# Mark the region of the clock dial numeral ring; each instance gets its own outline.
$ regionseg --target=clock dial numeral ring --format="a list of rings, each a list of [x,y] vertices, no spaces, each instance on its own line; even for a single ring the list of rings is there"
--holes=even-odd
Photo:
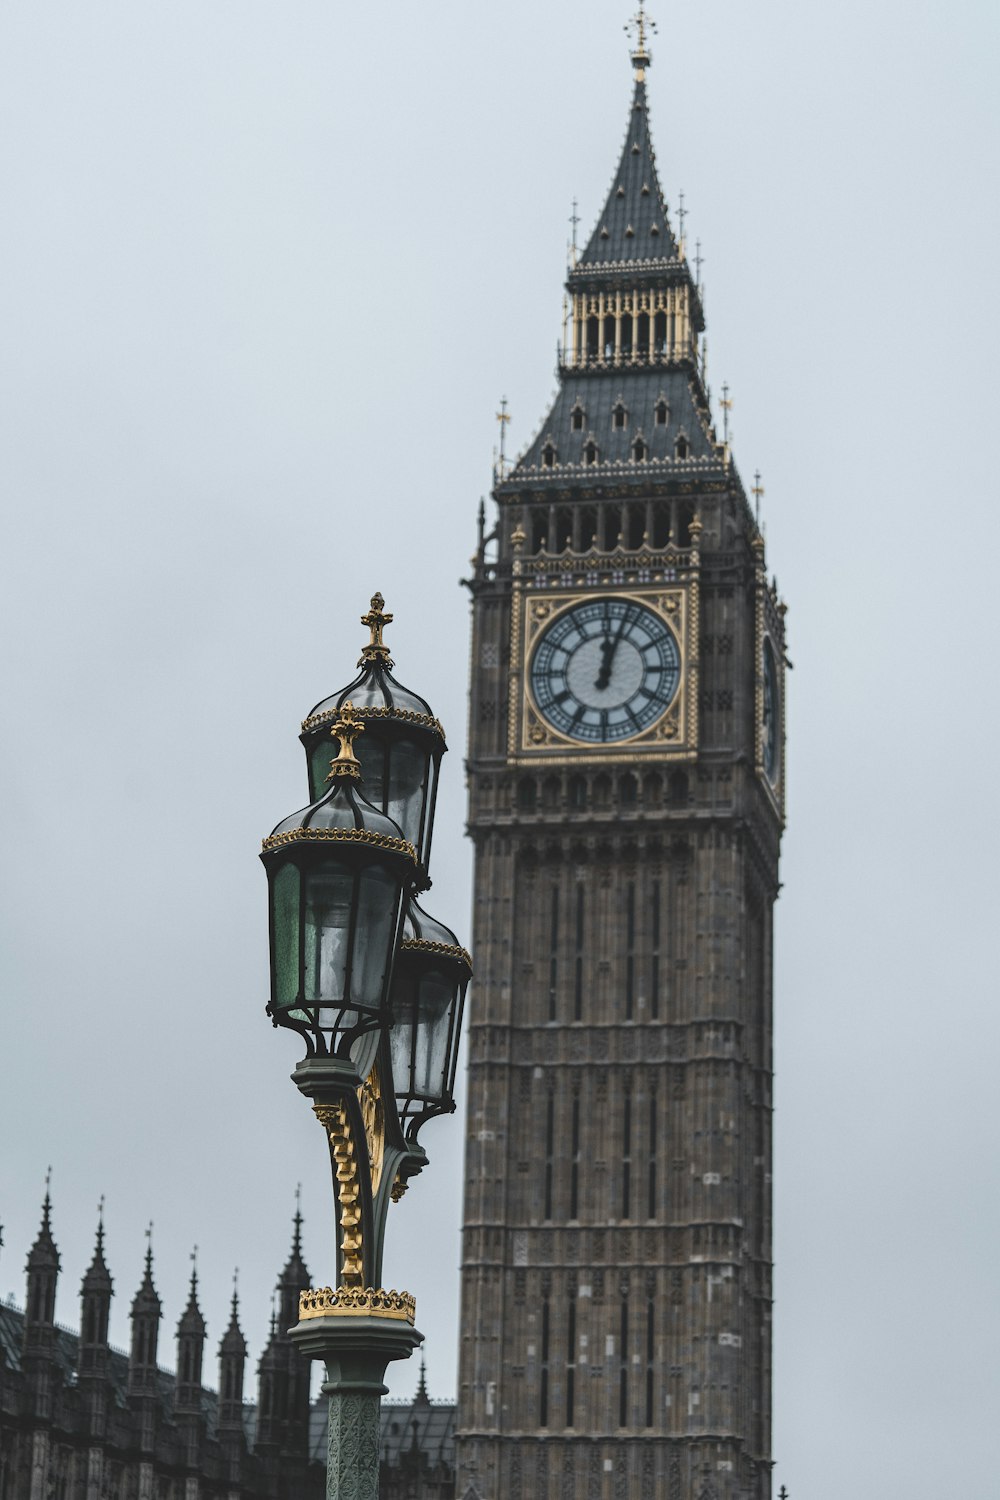
[[[582,744],[611,744],[631,739],[651,728],[671,706],[680,682],[680,651],[674,631],[659,614],[638,601],[615,597],[591,600],[568,607],[547,625],[532,654],[529,671],[530,688],[539,714],[556,732]]]

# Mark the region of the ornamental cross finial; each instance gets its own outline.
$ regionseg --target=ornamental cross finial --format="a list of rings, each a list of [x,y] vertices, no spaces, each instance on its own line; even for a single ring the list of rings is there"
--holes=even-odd
[[[506,395],[501,399],[500,410],[495,416],[500,426],[499,458],[494,470],[494,482],[502,482],[506,477],[506,429],[511,420]]]
[[[393,666],[388,647],[383,643],[382,633],[384,629],[393,619],[393,615],[384,613],[385,600],[379,591],[371,597],[369,610],[361,619],[361,623],[369,627],[371,638],[369,643],[363,647],[358,666],[374,662],[389,668]]]
[[[729,394],[729,387],[727,381],[722,384],[722,395],[720,399],[720,404],[723,414],[724,441],[727,445],[729,441],[729,415],[733,405],[733,401]]]
[[[635,35],[636,46],[632,53],[633,64],[640,69],[651,61],[647,45],[647,34],[657,31],[656,24],[648,14],[645,7],[645,0],[640,0],[639,10],[625,25],[624,30]]]
[[[765,490],[761,483],[761,475],[759,470],[756,470],[754,476],[754,484],[751,491],[755,498],[755,519],[759,530],[760,524],[760,500],[765,495]]]
[[[364,731],[364,725],[357,721],[356,710],[350,702],[343,704],[331,729],[331,735],[339,741],[338,754],[331,763],[331,768],[326,780],[335,780],[340,778],[359,779],[361,774],[360,764],[354,752],[353,743],[357,736]]]

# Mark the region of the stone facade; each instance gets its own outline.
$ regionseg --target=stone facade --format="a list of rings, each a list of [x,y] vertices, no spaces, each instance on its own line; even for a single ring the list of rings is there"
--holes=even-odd
[[[246,1349],[234,1296],[229,1323],[219,1346],[218,1392],[202,1384],[206,1326],[198,1304],[196,1276],[177,1328],[177,1369],[169,1372],[159,1364],[160,1300],[154,1286],[151,1252],[131,1310],[131,1348],[127,1354],[108,1345],[108,1324],[113,1285],[104,1257],[103,1230],[99,1230],[94,1259],[83,1280],[79,1332],[55,1323],[55,1295],[60,1266],[47,1197],[41,1229],[28,1258],[25,1309],[0,1305],[0,1500],[321,1500],[326,1493],[327,1401],[309,1402],[310,1366],[285,1335],[310,1276],[301,1256],[298,1215],[290,1257],[279,1278],[277,1308],[259,1364],[256,1404],[243,1401]],[[450,1500],[454,1493],[454,1405],[429,1401],[422,1373],[413,1403],[382,1403],[379,1456],[381,1500]]]
[[[783,813],[783,608],[765,574],[764,543],[727,443],[715,433],[703,376],[701,296],[659,186],[646,109],[647,53],[641,41],[625,144],[606,207],[566,283],[574,318],[561,353],[559,392],[531,447],[495,480],[496,528],[488,535],[483,515],[474,569],[468,815],[476,856],[460,1346],[458,1493],[488,1500],[581,1496],[589,1500],[765,1500],[770,1492],[772,924]]]

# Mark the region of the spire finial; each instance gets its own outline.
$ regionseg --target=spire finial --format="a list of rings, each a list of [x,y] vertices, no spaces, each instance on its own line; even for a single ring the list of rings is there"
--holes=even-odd
[[[696,271],[696,286],[701,291],[701,268],[704,262],[704,258],[701,253],[701,244],[700,239],[697,239],[694,260]]]
[[[729,415],[733,405],[733,402],[729,395],[729,389],[728,382],[724,382],[722,386],[722,395],[720,399],[720,405],[723,415],[724,444],[728,445],[729,441]]]
[[[759,531],[760,528],[760,500],[764,496],[765,492],[764,488],[761,483],[761,475],[759,470],[756,470],[754,476],[754,484],[751,491],[755,498],[755,520]]]
[[[572,212],[569,220],[572,232],[571,247],[571,268],[575,268],[578,260],[578,227],[581,221],[578,212],[578,201],[575,196],[572,201]]]
[[[647,44],[649,35],[657,30],[656,24],[649,15],[645,6],[645,0],[640,0],[638,12],[625,24],[624,30],[635,35],[636,45],[631,54],[633,66],[636,70],[639,82],[643,80],[645,68],[650,65],[652,58]]]
[[[153,1221],[150,1219],[145,1234],[147,1241],[147,1246],[145,1258],[145,1267],[147,1276],[151,1276],[152,1270],[152,1247]]]
[[[678,207],[677,211],[679,230],[678,252],[681,259],[685,258],[686,249],[685,244],[685,222],[688,212],[685,206],[685,197],[684,190],[680,189],[678,196]]]
[[[231,1303],[231,1311],[233,1324],[238,1320],[239,1285],[238,1281],[239,1275],[239,1268],[235,1267],[233,1274],[233,1291]]]
[[[198,1246],[195,1244],[190,1255],[191,1266],[190,1295],[192,1301],[196,1300],[198,1278],[197,1273],[197,1268]]]
[[[103,1251],[104,1229],[103,1217],[105,1204],[105,1196],[102,1192],[100,1196],[98,1206],[98,1218],[96,1242],[96,1252],[98,1257],[103,1257]]]
[[[393,621],[393,615],[384,612],[385,599],[379,591],[371,596],[369,611],[361,617],[361,623],[369,628],[371,636],[369,643],[363,647],[358,666],[375,663],[389,669],[393,666],[389,651],[382,638],[382,633],[385,627]]]
[[[326,780],[345,778],[357,780],[361,774],[360,763],[354,753],[353,744],[357,736],[364,731],[364,725],[357,720],[357,712],[353,705],[349,702],[342,705],[337,718],[331,728],[331,735],[339,741],[338,753],[331,763],[331,767]]]
[[[495,416],[500,426],[499,460],[495,466],[494,477],[496,483],[502,482],[506,477],[506,429],[511,420],[511,416],[508,410],[508,402],[506,396],[501,399],[500,410]]]
[[[300,1181],[296,1187],[295,1198],[296,1206],[293,1221],[294,1226],[292,1251],[294,1255],[301,1256],[301,1229],[303,1221],[301,1211],[301,1194],[302,1186]]]
[[[422,1356],[420,1363],[419,1372],[419,1380],[416,1395],[416,1400],[429,1400],[426,1383],[426,1362]]]
[[[45,1192],[43,1202],[43,1216],[42,1225],[43,1229],[49,1230],[51,1226],[50,1223],[50,1217],[51,1201],[50,1192],[52,1172],[52,1166],[48,1165],[45,1177]]]

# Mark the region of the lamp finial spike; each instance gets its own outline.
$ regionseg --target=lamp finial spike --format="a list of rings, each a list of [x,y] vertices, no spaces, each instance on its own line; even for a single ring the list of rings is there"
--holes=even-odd
[[[383,640],[383,629],[393,621],[393,614],[384,612],[385,598],[378,591],[371,596],[369,611],[361,617],[361,622],[370,629],[370,642],[363,647],[358,665],[376,664],[391,670],[393,663],[388,649]]]

